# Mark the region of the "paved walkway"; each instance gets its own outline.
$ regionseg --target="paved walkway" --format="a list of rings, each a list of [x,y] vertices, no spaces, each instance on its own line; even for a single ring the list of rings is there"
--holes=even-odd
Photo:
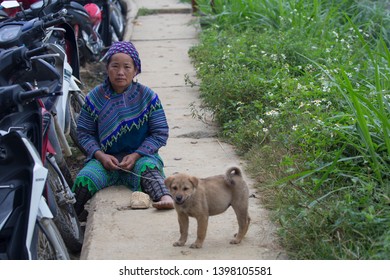
[[[235,155],[233,147],[216,139],[216,128],[213,124],[200,121],[192,117],[191,105],[200,106],[198,88],[185,85],[185,75],[195,81],[195,72],[188,56],[188,49],[198,42],[197,18],[191,15],[190,5],[181,3],[177,0],[128,0],[130,9],[129,18],[133,24],[128,28],[126,36],[134,43],[140,54],[143,72],[138,79],[158,93],[165,109],[170,127],[170,136],[167,146],[160,150],[166,166],[165,171],[168,176],[176,172],[186,172],[196,176],[203,177],[224,173],[228,166],[238,165],[244,168],[244,163]],[[239,245],[230,245],[229,241],[238,228],[234,212],[230,209],[225,213],[210,218],[207,236],[203,248],[198,250],[188,248],[196,236],[196,221],[191,218],[189,239],[185,247],[173,247],[172,245],[179,237],[179,228],[175,210],[159,211],[152,208],[145,210],[129,210],[130,191],[123,187],[114,186],[103,190],[96,194],[91,201],[91,209],[86,228],[85,242],[80,259],[108,260],[143,259],[196,259],[200,260],[217,259],[275,259],[284,258],[282,252],[275,242],[274,226],[268,220],[267,213],[261,206],[256,196],[250,198],[250,213],[252,222],[247,235]],[[137,9],[158,11],[158,13],[135,18]],[[251,193],[255,194],[255,190],[251,188]],[[252,183],[248,177],[249,186]]]

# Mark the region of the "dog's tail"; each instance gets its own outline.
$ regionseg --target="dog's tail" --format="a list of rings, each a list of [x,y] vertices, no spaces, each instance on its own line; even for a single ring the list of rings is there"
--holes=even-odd
[[[230,185],[234,185],[234,181],[233,178],[237,176],[242,177],[242,172],[240,168],[238,167],[230,167],[226,172],[225,176],[227,181]]]

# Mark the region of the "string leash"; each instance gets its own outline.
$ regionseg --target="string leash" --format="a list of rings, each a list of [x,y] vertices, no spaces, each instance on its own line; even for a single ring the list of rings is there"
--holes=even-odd
[[[135,176],[145,179],[158,182],[161,181],[156,179],[146,177],[141,175],[139,175],[134,172],[130,170],[127,170],[121,167],[117,166],[119,169],[127,173],[133,174]]]

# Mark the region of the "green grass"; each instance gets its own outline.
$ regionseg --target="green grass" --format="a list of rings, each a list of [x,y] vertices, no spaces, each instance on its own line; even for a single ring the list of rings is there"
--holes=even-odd
[[[217,15],[201,18],[204,27],[199,45],[192,48],[190,54],[201,82],[200,89],[205,108],[212,111],[221,128],[221,136],[236,146],[240,155],[249,161],[248,170],[257,182],[265,204],[272,211],[274,220],[279,226],[279,238],[292,259],[390,259],[390,253],[390,105],[390,54],[389,49],[390,1],[353,0],[335,1],[284,0],[232,1],[215,0]],[[198,1],[203,13],[212,13],[207,0]]]

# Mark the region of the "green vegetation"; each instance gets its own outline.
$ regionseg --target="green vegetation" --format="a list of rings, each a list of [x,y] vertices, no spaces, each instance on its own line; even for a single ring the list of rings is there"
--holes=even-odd
[[[137,17],[143,16],[152,15],[157,13],[157,11],[148,9],[146,8],[140,8],[137,13]]]
[[[203,27],[199,44],[189,51],[201,82],[200,90],[206,110],[211,110],[221,129],[221,137],[235,145],[240,154],[249,161],[248,170],[256,181],[264,201],[278,225],[280,240],[292,259],[390,259],[390,79],[390,1],[355,0],[215,0],[216,13],[212,12],[207,0],[198,0],[202,13],[207,15],[199,18]]]

